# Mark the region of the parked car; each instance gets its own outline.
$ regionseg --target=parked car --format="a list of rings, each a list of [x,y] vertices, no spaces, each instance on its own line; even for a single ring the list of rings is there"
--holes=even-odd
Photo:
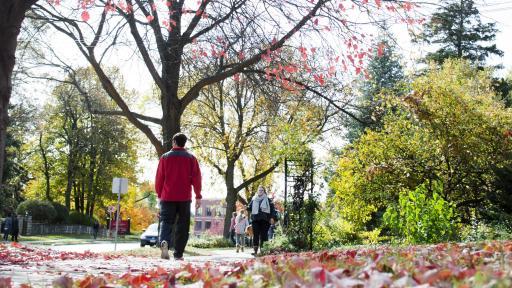
[[[152,223],[154,224],[149,225],[145,231],[141,234],[140,239],[140,245],[141,247],[145,247],[145,245],[154,246],[156,246],[158,242],[158,224],[156,223]]]

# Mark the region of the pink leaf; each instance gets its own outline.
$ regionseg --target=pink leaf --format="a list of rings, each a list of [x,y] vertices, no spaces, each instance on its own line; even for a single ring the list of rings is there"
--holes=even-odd
[[[149,15],[146,17],[148,22],[152,22],[150,21],[154,20],[154,16],[153,15]]]
[[[90,19],[90,17],[89,13],[85,10],[81,13],[81,19],[86,22]]]

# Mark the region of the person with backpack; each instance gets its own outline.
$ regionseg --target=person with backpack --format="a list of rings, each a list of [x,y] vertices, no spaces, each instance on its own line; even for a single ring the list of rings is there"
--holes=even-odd
[[[253,245],[254,253],[251,255],[257,256],[258,252],[261,248],[264,242],[268,241],[268,231],[272,223],[276,221],[276,213],[274,205],[271,199],[267,195],[264,187],[258,186],[257,194],[253,197],[248,206],[248,212],[250,213],[252,221],[252,227],[254,236],[253,239]]]

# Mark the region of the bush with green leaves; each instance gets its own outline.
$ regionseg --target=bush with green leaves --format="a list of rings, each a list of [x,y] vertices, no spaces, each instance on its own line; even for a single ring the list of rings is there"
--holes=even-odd
[[[52,202],[53,207],[54,207],[56,212],[56,216],[53,222],[58,224],[65,223],[68,221],[69,216],[69,212],[67,208],[63,205],[57,202]]]
[[[395,235],[402,238],[407,244],[426,243],[435,243],[452,240],[456,237],[457,224],[455,220],[454,205],[446,201],[441,197],[443,190],[443,183],[440,181],[433,181],[430,183],[424,183],[420,185],[413,191],[405,191],[400,194],[398,207],[389,206],[383,217],[385,225],[390,228]]]
[[[230,239],[227,239],[221,236],[205,235],[204,235],[199,238],[191,238],[187,245],[189,245],[196,248],[222,248],[233,247],[233,245]]]
[[[93,225],[94,221],[94,218],[88,215],[82,214],[78,211],[71,211],[73,212],[69,213],[69,222],[70,224],[83,225],[89,226]]]
[[[51,222],[57,217],[57,213],[54,207],[51,202],[47,201],[37,200],[27,200],[20,203],[17,208],[16,211],[18,215],[24,215],[28,213],[28,215],[32,216],[32,221],[41,222]]]

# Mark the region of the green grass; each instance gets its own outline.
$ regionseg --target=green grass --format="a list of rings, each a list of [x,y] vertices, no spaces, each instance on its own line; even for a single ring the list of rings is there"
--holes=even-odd
[[[27,236],[21,235],[19,238],[20,241],[25,242],[41,242],[37,244],[49,244],[74,244],[87,243],[97,241],[112,241],[113,239],[108,238],[104,238],[98,237],[95,241],[91,235],[85,234],[60,234],[58,235],[33,235]],[[120,236],[118,239],[119,242],[131,242],[139,240],[139,235],[126,235],[124,236]]]

